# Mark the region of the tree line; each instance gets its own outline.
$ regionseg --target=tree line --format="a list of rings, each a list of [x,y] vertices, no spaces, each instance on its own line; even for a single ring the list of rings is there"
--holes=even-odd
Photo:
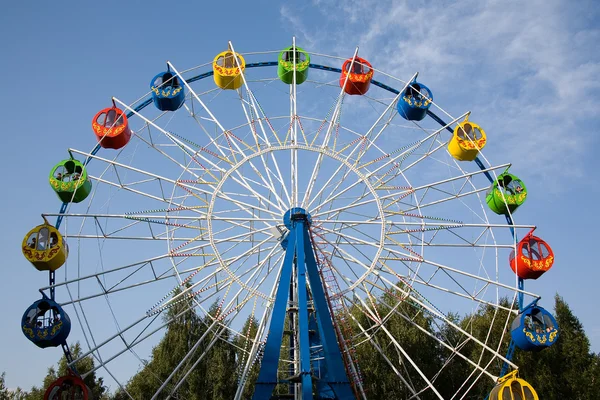
[[[502,365],[461,332],[425,313],[414,312],[415,308],[408,300],[397,306],[392,294],[387,293],[374,300],[374,310],[381,315],[390,314],[385,326],[389,333],[376,329],[369,329],[376,323],[363,312],[351,306],[348,310],[352,332],[373,332],[371,340],[379,346],[378,352],[370,345],[357,346],[354,355],[362,377],[362,385],[369,399],[400,399],[412,397],[409,386],[422,380],[416,370],[410,367],[395,346],[390,346],[389,334],[403,347],[444,398],[451,398],[457,390],[468,391],[465,399],[485,399],[493,387],[493,381],[482,376],[473,387],[463,388],[465,379],[473,370],[473,366],[451,350],[459,349],[461,354],[481,365],[489,365],[489,370],[498,375]],[[116,400],[129,399],[124,389],[136,399],[149,399],[167,381],[160,398],[166,398],[169,393],[174,393],[174,399],[205,400],[233,399],[238,384],[240,364],[247,363],[248,341],[239,336],[231,337],[228,330],[206,330],[219,310],[215,304],[204,318],[196,314],[190,304],[184,302],[168,310],[164,318],[172,321],[158,344],[153,348],[150,358],[142,363],[139,370],[123,387],[109,391],[102,378],[93,373],[86,376],[85,382],[92,392],[94,400]],[[590,352],[590,343],[580,322],[563,299],[556,294],[554,313],[560,328],[560,339],[551,347],[540,352],[516,351],[513,360],[519,367],[519,375],[533,386],[541,399],[596,400],[600,395],[600,355]],[[475,337],[493,343],[500,343],[500,335],[505,334],[499,354],[506,354],[511,334],[504,332],[508,311],[486,305],[473,314],[461,316],[453,313],[446,318]],[[0,400],[42,400],[46,388],[59,377],[67,373],[67,361],[63,356],[56,366],[51,366],[43,382],[29,390],[18,389],[10,392],[4,382],[5,374],[0,375]],[[243,399],[251,399],[259,367],[257,362],[252,368],[243,394]],[[248,336],[255,337],[258,321],[250,317],[240,331]],[[77,371],[84,374],[94,368],[94,359],[89,355],[77,364]],[[388,359],[405,366],[402,381],[388,364]],[[196,356],[185,361],[182,368],[172,373],[193,348]],[[430,390],[418,395],[422,400],[437,398]],[[72,352],[76,358],[82,353],[81,347],[77,343],[72,346]],[[276,391],[287,392],[286,384],[276,386]],[[286,375],[284,366],[280,365],[282,376]],[[198,361],[199,354],[206,355]]]

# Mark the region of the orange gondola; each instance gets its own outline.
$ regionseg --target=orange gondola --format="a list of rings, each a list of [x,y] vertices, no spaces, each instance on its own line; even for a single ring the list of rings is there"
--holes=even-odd
[[[131,130],[129,129],[127,117],[122,110],[113,105],[113,107],[103,109],[96,114],[92,122],[92,127],[100,146],[104,148],[119,149],[123,147],[129,142],[131,135]]]
[[[517,255],[515,258],[515,250],[512,251],[509,258],[511,268],[521,279],[537,279],[552,267],[554,260],[554,255],[550,246],[544,241],[538,237],[534,236],[531,230],[517,245]]]
[[[355,58],[347,59],[343,64],[339,83],[341,88],[344,88],[345,93],[352,95],[364,95],[369,89],[374,73],[372,66],[367,60],[357,57]]]

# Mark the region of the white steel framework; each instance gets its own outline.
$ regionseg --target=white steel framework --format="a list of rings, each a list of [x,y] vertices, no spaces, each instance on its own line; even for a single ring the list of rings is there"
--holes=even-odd
[[[415,398],[424,395],[442,398],[436,383],[443,369],[428,375],[387,325],[392,318],[401,318],[447,352],[448,360],[456,359],[469,365],[470,371],[454,395],[461,399],[480,378],[495,380],[497,361],[515,366],[500,353],[500,341],[490,335],[482,339],[449,317],[449,313],[474,314],[483,307],[492,307],[498,315],[510,315],[498,323],[507,326],[518,294],[533,298],[537,295],[519,289],[505,259],[515,244],[508,230],[529,230],[529,225],[508,225],[486,210],[484,198],[490,183],[483,174],[497,175],[510,165],[486,163],[484,171],[472,163],[460,163],[447,154],[448,131],[431,121],[406,121],[395,111],[399,97],[375,86],[364,96],[347,96],[338,73],[314,69],[305,83],[286,85],[278,80],[273,67],[246,68],[240,90],[216,90],[211,78],[189,83],[190,78],[211,68],[209,63],[183,71],[169,61],[169,68],[184,82],[187,94],[184,106],[175,112],[161,112],[149,106],[136,112],[139,101],[130,104],[115,97],[115,104],[131,115],[132,140],[123,150],[94,152],[69,149],[75,157],[86,161],[95,188],[85,203],[70,205],[63,217],[62,231],[72,250],[66,266],[57,272],[56,296],[80,327],[72,331],[89,346],[80,358],[92,355],[100,372],[107,374],[122,388],[176,316],[164,318],[168,310],[183,303],[179,316],[191,309],[204,319],[206,331],[164,381],[153,398],[174,394],[219,339],[228,341],[239,353],[239,398],[264,344],[285,251],[280,244],[287,232],[281,216],[292,207],[303,207],[313,215],[312,232],[317,259],[332,279],[323,282],[332,308],[346,310],[352,333],[338,331],[346,342],[342,349],[368,346],[381,356]],[[375,77],[401,93],[418,75],[406,72],[406,82],[375,70]],[[457,341],[421,325],[418,315],[425,315],[438,327],[444,326]],[[246,63],[276,58],[278,52],[244,53]],[[337,66],[339,58],[312,53],[312,63]],[[447,118],[449,128],[465,118],[466,112],[455,118],[434,103],[433,107]],[[256,332],[242,331],[245,321],[255,318]],[[366,398],[359,383],[357,394]]]

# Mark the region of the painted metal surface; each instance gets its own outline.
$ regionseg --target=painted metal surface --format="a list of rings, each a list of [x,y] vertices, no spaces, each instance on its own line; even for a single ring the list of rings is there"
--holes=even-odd
[[[293,277],[291,272],[295,272],[296,286],[298,303],[297,308],[298,321],[297,332],[299,340],[299,376],[292,376],[289,380],[301,382],[301,395],[303,400],[313,399],[313,385],[314,367],[324,363],[324,368],[320,368],[321,376],[315,398],[355,399],[346,373],[320,276],[318,272],[313,246],[309,234],[311,217],[303,208],[293,208],[284,214],[284,224],[289,230],[286,239],[282,243],[286,250],[282,272],[277,291],[268,335],[253,399],[269,399],[278,380],[277,373],[282,342],[285,317],[288,312],[288,300]],[[317,327],[319,340],[324,358],[318,365],[311,364],[311,345],[319,344],[310,340],[310,319],[313,315]],[[309,295],[312,295],[313,314],[309,313]],[[310,286],[310,293],[307,289],[307,281]]]
[[[180,83],[179,78],[169,71],[165,71],[158,74],[154,77],[150,83],[150,89],[152,93],[152,99],[155,106],[157,108],[161,111],[175,111],[181,107],[185,100],[185,87]]]
[[[60,199],[63,203],[67,203],[71,202],[78,203],[87,198],[92,188],[92,184],[88,177],[86,169],[82,163],[75,159],[66,159],[55,165],[52,169],[49,176],[49,183]]]
[[[22,251],[26,259],[34,265],[34,267],[40,271],[54,271],[61,267],[65,262],[68,256],[68,246],[58,230],[47,222],[31,229],[23,239],[22,244]]]
[[[122,110],[113,105],[113,107],[103,109],[96,114],[92,121],[92,128],[101,147],[113,149],[119,149],[125,146],[130,140],[132,133],[129,127],[127,116],[125,114]]]

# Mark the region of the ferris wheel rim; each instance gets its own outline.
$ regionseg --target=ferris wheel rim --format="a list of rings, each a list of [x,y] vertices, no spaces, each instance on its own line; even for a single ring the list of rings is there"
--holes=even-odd
[[[284,145],[267,147],[242,159],[228,170],[214,190],[207,213],[207,223],[209,231],[212,232],[212,227],[211,218],[215,203],[217,200],[218,194],[228,177],[236,171],[240,167],[250,160],[268,153],[293,149],[298,149],[315,152],[326,155],[344,164],[363,180],[362,181],[369,189],[372,195],[376,200],[377,206],[380,211],[379,218],[379,225],[381,225],[380,236],[380,243],[376,254],[369,269],[363,273],[362,277],[345,290],[342,294],[352,290],[366,278],[366,275],[371,273],[375,268],[382,250],[385,236],[384,227],[386,223],[379,197],[372,185],[364,178],[362,173],[352,166],[348,161],[343,159],[328,149],[320,147],[313,147],[298,144],[294,145]],[[226,264],[220,257],[219,250],[215,244],[213,234],[209,233],[209,239],[214,251],[222,266],[230,273]],[[257,293],[254,289],[248,288],[243,285],[247,290],[262,297],[262,293]]]
[[[241,167],[243,163],[260,155],[266,154],[270,152],[282,150],[300,150],[319,151],[314,148],[306,148],[310,146],[304,146],[297,144],[293,145],[275,146],[261,150],[260,154],[258,153],[252,154],[242,160],[227,172],[227,177],[233,173],[235,169]],[[379,247],[376,258],[378,259],[384,246],[384,242],[383,238],[384,232],[383,230],[386,225],[384,220],[381,221],[381,238]],[[353,286],[347,288],[341,295],[352,292],[362,281],[353,283]],[[211,204],[209,215],[212,215],[212,211],[215,203],[217,190],[215,190],[212,195]],[[373,196],[377,199],[377,204],[381,212],[381,202],[371,185],[369,188],[373,192]],[[210,244],[217,255],[218,253],[212,234],[210,236]],[[370,269],[362,276],[364,277],[368,273],[372,272],[377,260],[374,260],[371,265]],[[219,189],[224,184],[226,177],[220,180]],[[382,211],[380,214],[382,219],[386,217]],[[212,220],[210,217],[207,221],[210,226]],[[222,260],[218,260],[222,265],[226,263]],[[321,153],[330,156],[330,154],[326,154],[325,149]],[[70,209],[71,204],[68,205],[67,214]],[[177,267],[175,270],[178,276],[179,276]],[[417,207],[419,206],[419,202],[417,200]],[[254,294],[259,294],[256,292],[251,292]],[[487,215],[484,209],[484,215]],[[265,311],[269,310],[265,307]],[[315,68],[312,65],[311,68]],[[285,116],[281,117],[285,119]]]

